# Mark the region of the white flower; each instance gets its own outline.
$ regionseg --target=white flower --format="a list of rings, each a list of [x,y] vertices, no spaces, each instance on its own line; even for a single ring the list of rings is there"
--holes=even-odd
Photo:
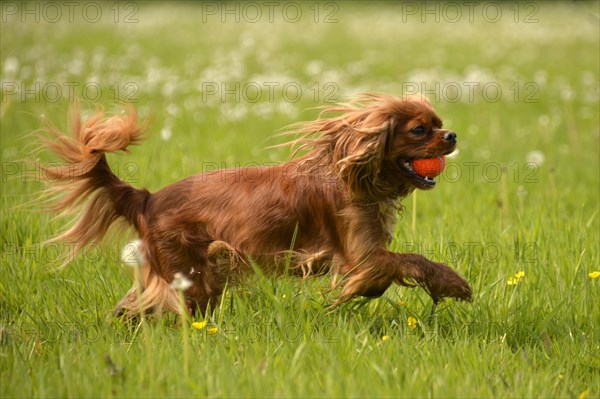
[[[323,66],[321,61],[317,60],[312,60],[307,64],[305,68],[306,72],[310,75],[318,75],[322,72]]]
[[[538,117],[538,124],[542,127],[547,127],[550,125],[551,119],[548,115],[544,114]]]
[[[193,284],[190,280],[185,277],[184,277],[182,273],[178,272],[179,273],[175,273],[171,286],[174,289],[184,291],[190,288]]]
[[[161,139],[165,141],[169,141],[172,136],[172,131],[170,127],[169,126],[165,126],[161,131],[160,133]]]
[[[540,151],[537,150],[533,150],[527,154],[527,163],[531,163],[540,166],[544,163],[545,159],[545,158],[544,154]]]
[[[17,76],[16,75],[19,70],[19,60],[15,57],[10,57],[6,59],[5,59],[3,71],[6,76],[11,77]]]
[[[122,250],[121,257],[123,263],[132,267],[136,267],[140,266],[145,262],[144,257],[142,251],[142,240],[138,239],[133,241],[129,242],[124,246]]]
[[[566,101],[572,101],[575,96],[575,92],[570,85],[566,85],[562,88],[561,95],[562,99]]]
[[[176,104],[172,103],[168,105],[166,109],[169,114],[174,117],[178,115],[179,113],[179,108]]]

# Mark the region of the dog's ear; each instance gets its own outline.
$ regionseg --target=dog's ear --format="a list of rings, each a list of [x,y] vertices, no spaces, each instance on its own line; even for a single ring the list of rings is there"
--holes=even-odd
[[[332,159],[334,163],[337,177],[345,183],[354,198],[359,199],[377,198],[382,188],[380,178],[384,160],[389,151],[389,147],[393,141],[393,137],[396,124],[394,118],[383,114],[371,113],[363,119],[356,121],[356,125],[347,126],[340,134],[333,150]]]
[[[346,186],[352,198],[356,200],[368,200],[380,197],[394,188],[387,187],[387,183],[381,180],[381,174],[384,163],[394,139],[394,135],[403,106],[403,100],[386,95],[366,94],[348,103],[325,107],[317,120],[300,123],[297,129],[288,133],[302,136],[289,144],[296,147],[295,155],[304,150],[310,151],[299,160],[302,167],[323,169]],[[324,115],[333,113],[339,115],[329,119]]]

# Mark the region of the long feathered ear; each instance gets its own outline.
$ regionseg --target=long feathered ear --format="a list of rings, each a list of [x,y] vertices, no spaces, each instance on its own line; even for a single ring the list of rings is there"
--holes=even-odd
[[[334,154],[333,161],[336,166],[337,175],[346,185],[355,198],[360,199],[375,198],[379,196],[382,183],[379,179],[383,163],[395,124],[392,118],[383,118],[375,124],[371,124],[367,119],[357,127],[348,127],[347,135],[342,133],[334,148]],[[369,119],[378,119],[371,114]]]
[[[303,165],[324,167],[333,175],[345,184],[354,199],[362,200],[376,198],[381,195],[382,184],[379,180],[381,170],[396,123],[392,112],[393,106],[402,100],[389,96],[367,94],[348,103],[325,108],[317,120],[303,123],[292,133],[303,135],[291,143],[297,146],[296,153],[307,148],[310,152],[301,159]],[[324,114],[341,113],[338,117],[325,118]]]

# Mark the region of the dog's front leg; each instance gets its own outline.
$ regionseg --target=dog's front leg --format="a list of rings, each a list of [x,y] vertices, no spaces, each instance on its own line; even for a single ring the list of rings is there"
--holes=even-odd
[[[382,295],[392,283],[396,283],[407,286],[419,285],[424,288],[436,303],[446,297],[451,297],[471,301],[471,289],[467,281],[448,266],[443,263],[433,262],[420,255],[411,253],[394,253],[380,248],[373,253],[351,271],[338,302],[343,302],[355,296],[377,297]]]

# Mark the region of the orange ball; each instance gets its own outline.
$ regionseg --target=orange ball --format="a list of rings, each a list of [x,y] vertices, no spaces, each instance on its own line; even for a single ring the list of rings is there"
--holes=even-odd
[[[434,177],[440,174],[444,170],[445,166],[445,156],[438,156],[438,157],[423,159],[417,159],[413,160],[412,165],[414,171],[419,175],[423,177]]]

